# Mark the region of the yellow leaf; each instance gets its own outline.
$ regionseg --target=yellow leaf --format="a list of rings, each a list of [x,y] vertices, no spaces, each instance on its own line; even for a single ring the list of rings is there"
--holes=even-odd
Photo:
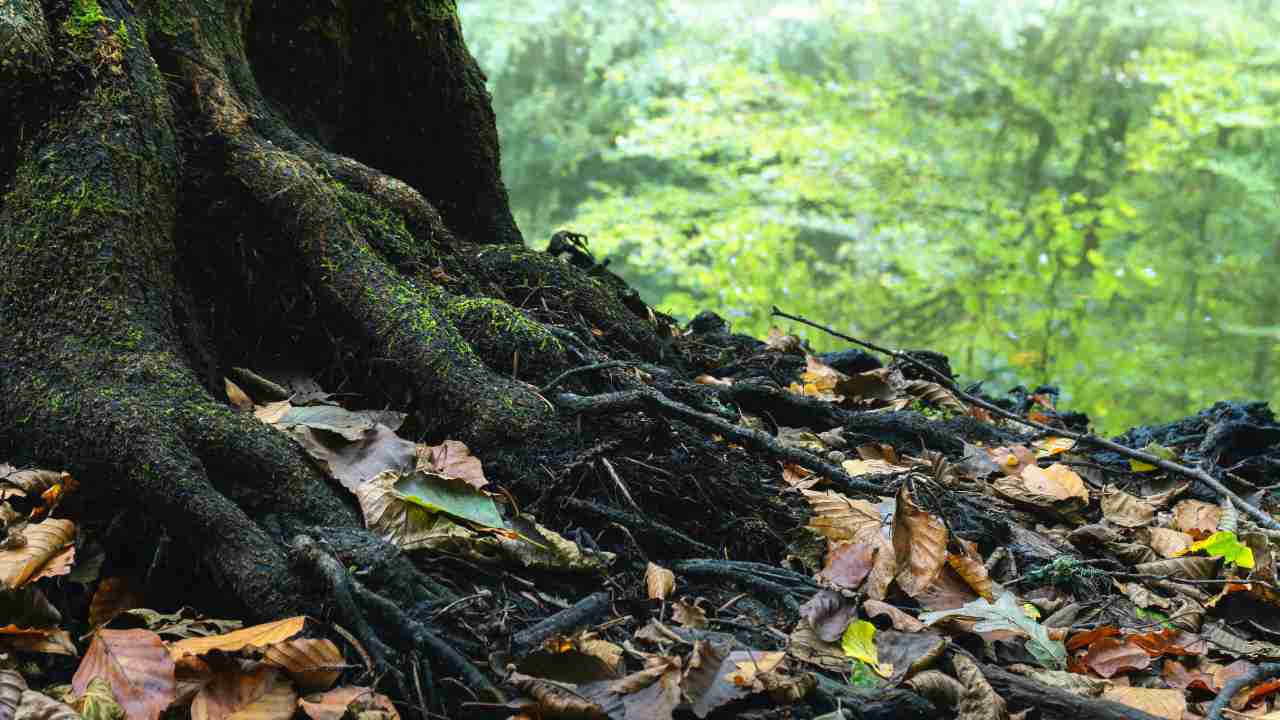
[[[876,629],[872,623],[862,620],[857,620],[848,625],[843,635],[841,646],[846,656],[852,659],[865,663],[883,677],[889,677],[892,673],[892,666],[882,666],[878,660],[878,651],[874,641]]]

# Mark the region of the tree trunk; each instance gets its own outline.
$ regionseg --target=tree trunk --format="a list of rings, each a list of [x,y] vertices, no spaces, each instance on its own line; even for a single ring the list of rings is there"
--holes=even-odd
[[[269,358],[297,361],[332,384],[363,395],[366,406],[410,409],[419,435],[459,438],[479,448],[531,449],[562,432],[560,420],[534,386],[561,372],[593,342],[636,357],[652,357],[660,346],[653,314],[632,312],[614,286],[521,243],[500,179],[497,136],[482,74],[464,45],[453,0],[289,0],[196,0],[17,0],[0,7],[0,106],[15,109],[0,126],[0,330],[0,459],[69,469],[87,482],[89,493],[137,504],[196,552],[220,589],[258,619],[317,610],[338,595],[338,612],[356,627],[376,613],[385,627],[364,634],[380,650],[379,637],[405,650],[432,644],[430,634],[386,608],[383,597],[346,593],[305,546],[305,537],[323,536],[340,557],[384,568],[382,595],[404,605],[432,587],[407,562],[365,533],[350,495],[323,478],[285,436],[228,407],[221,377],[227,368]],[[305,569],[321,569],[330,592],[317,592]]]

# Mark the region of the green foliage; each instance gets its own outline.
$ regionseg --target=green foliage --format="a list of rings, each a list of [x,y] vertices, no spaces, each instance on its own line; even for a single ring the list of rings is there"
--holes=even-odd
[[[89,36],[100,25],[109,21],[96,0],[72,0],[69,14],[62,26],[64,33],[71,38],[81,38]]]
[[[773,304],[886,344],[942,349],[962,374],[995,387],[1062,382],[1064,407],[1087,411],[1105,430],[1185,413],[1226,397],[1280,400],[1280,339],[1273,310],[1280,302],[1280,215],[1274,210],[1280,179],[1277,97],[1280,93],[1280,10],[1252,0],[1208,4],[1184,0],[1063,0],[1053,4],[935,0],[729,0],[574,3],[564,0],[469,0],[460,9],[470,45],[489,74],[503,138],[504,167],[520,226],[534,239],[565,225],[592,237],[592,247],[662,309],[687,317],[706,307],[722,312],[741,331],[764,334]],[[809,334],[815,347],[835,347],[830,339]]]

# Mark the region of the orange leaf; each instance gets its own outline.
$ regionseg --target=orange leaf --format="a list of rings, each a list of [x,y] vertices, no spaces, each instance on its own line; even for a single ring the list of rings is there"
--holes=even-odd
[[[118,576],[103,579],[99,584],[90,603],[89,616],[90,625],[95,628],[107,623],[122,612],[143,606],[143,591],[140,582],[130,577]]]
[[[175,665],[159,636],[150,630],[99,630],[94,633],[93,640],[72,680],[72,685],[77,695],[83,696],[89,684],[94,678],[101,677],[109,683],[116,699],[131,720],[156,720],[175,698]]]
[[[960,543],[964,550],[964,554],[948,553],[947,558],[947,564],[980,596],[990,601],[995,601],[994,584],[989,575],[985,565],[971,542],[961,540]]]
[[[1106,678],[1110,678],[1119,673],[1144,669],[1150,666],[1151,658],[1142,648],[1116,638],[1106,637],[1092,643],[1085,657],[1085,662],[1093,671]]]
[[[305,624],[305,616],[297,616],[278,621],[259,625],[216,636],[190,638],[169,644],[169,651],[174,660],[187,655],[201,655],[216,650],[232,653],[248,648],[263,648],[289,639],[301,632]]]
[[[1085,647],[1102,638],[1115,636],[1120,634],[1120,630],[1114,626],[1104,625],[1093,629],[1081,632],[1071,636],[1065,645],[1070,652],[1080,648]]]
[[[675,576],[672,571],[649,561],[646,569],[645,578],[647,595],[650,600],[664,600],[675,590]]]
[[[1172,524],[1173,528],[1191,535],[1197,540],[1206,538],[1216,532],[1222,509],[1216,505],[1196,500],[1182,500],[1174,507]]]
[[[385,712],[393,720],[399,720],[399,715],[391,701],[386,697],[366,687],[348,686],[334,689],[319,695],[308,696],[299,701],[299,706],[311,720],[340,720],[352,705],[361,708],[367,707]]]

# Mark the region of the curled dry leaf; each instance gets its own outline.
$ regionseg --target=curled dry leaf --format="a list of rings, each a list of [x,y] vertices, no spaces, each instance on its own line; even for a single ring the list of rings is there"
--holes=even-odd
[[[262,624],[216,636],[190,638],[169,644],[169,653],[175,660],[187,655],[199,656],[215,650],[230,653],[238,652],[247,648],[262,648],[291,639],[303,630],[306,618],[302,615],[269,623]]]
[[[1197,556],[1185,556],[1174,558],[1143,563],[1134,566],[1135,573],[1162,576],[1193,580],[1203,580],[1217,577],[1221,560],[1217,558]]]
[[[719,378],[706,374],[696,376],[693,382],[700,384],[716,387],[729,387],[733,385],[733,380],[729,378]]]
[[[675,576],[672,571],[649,561],[646,569],[645,578],[647,597],[652,600],[666,600],[675,589]]]
[[[888,679],[891,685],[895,685],[934,665],[943,654],[946,644],[940,635],[933,633],[910,633],[891,630],[876,632],[875,641],[879,660],[882,665],[892,668],[892,673]]]
[[[991,601],[995,599],[995,586],[989,575],[987,568],[979,555],[975,544],[969,541],[960,540],[960,545],[964,553],[947,553],[947,563],[979,596]]]
[[[937,670],[929,670],[918,674],[906,682],[907,687],[925,698],[938,709],[953,709],[958,705],[965,690],[964,684],[949,675]]]
[[[225,391],[232,406],[241,411],[252,411],[254,408],[254,402],[244,390],[237,384],[229,378],[224,378]]]
[[[894,629],[906,632],[921,632],[927,629],[926,625],[904,611],[880,600],[868,599],[862,605],[864,611],[870,617],[888,617]]]
[[[966,655],[957,654],[951,657],[956,676],[963,688],[958,705],[957,720],[1008,720],[1009,715],[1004,699],[994,691],[975,662]]]
[[[806,621],[802,621],[797,624],[790,637],[788,651],[795,659],[832,672],[847,672],[849,668],[849,661],[840,645],[834,642],[828,642],[819,637],[813,627]]]
[[[1032,443],[1032,448],[1034,448],[1036,457],[1048,457],[1058,455],[1074,448],[1076,442],[1074,439],[1055,436],[1050,436],[1036,441]]]
[[[13,590],[44,577],[51,577],[69,573],[74,559],[74,542],[77,530],[74,523],[65,519],[47,519],[41,522],[27,525],[22,532],[24,541],[21,547],[0,551],[0,587]]]
[[[904,483],[898,492],[892,532],[892,542],[898,574],[895,579],[904,592],[913,597],[932,585],[947,562],[947,548],[948,534],[945,526],[940,520],[916,505]]]
[[[163,710],[168,707],[175,697],[175,665],[159,636],[149,630],[100,630],[94,633],[92,642],[72,680],[72,686],[77,695],[83,696],[94,678],[102,678],[110,684],[115,699],[125,710],[131,720],[157,720]]]
[[[863,543],[841,542],[830,542],[824,566],[815,578],[838,589],[857,590],[873,568],[877,552],[874,546]]]
[[[911,396],[928,402],[940,408],[960,413],[965,413],[968,406],[961,402],[955,394],[938,383],[918,379],[905,382],[902,391]]]
[[[1109,484],[1102,491],[1100,503],[1104,517],[1113,524],[1128,528],[1136,528],[1148,525],[1152,522],[1155,516],[1156,508],[1146,501],[1123,491],[1114,486]]]
[[[92,627],[98,627],[105,624],[121,613],[139,607],[143,604],[143,589],[139,580],[126,576],[117,576],[103,579],[99,584],[90,603],[89,622]]]
[[[22,694],[22,701],[15,715],[13,720],[81,720],[81,716],[70,706],[41,693],[29,690]]]

